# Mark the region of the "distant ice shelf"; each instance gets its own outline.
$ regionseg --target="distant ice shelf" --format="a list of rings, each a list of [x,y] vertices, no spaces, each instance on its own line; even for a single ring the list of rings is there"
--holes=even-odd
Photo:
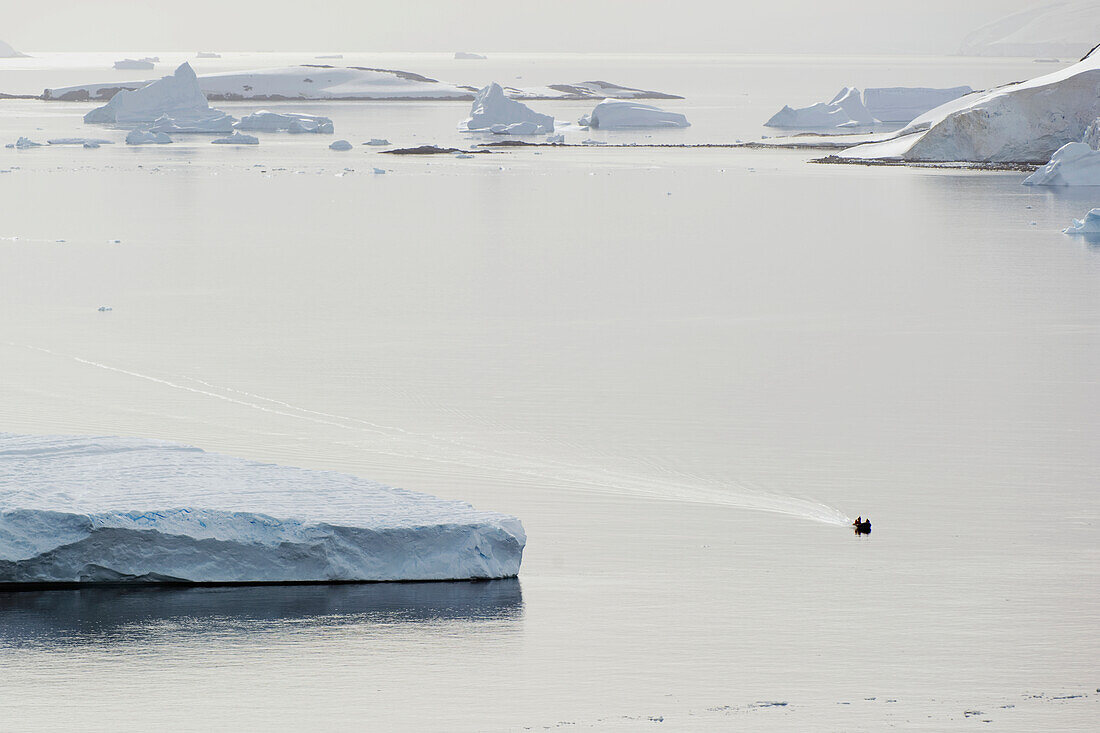
[[[503,514],[477,510],[468,504],[399,489],[344,474],[273,465],[226,456],[175,443],[137,438],[72,436],[34,436],[0,432],[0,583],[385,581],[486,579],[517,576],[526,539],[520,520]]]

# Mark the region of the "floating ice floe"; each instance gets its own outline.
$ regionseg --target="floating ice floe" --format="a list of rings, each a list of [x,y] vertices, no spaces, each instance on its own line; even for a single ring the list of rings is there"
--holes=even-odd
[[[86,145],[93,144],[97,145],[108,144],[113,144],[115,141],[97,138],[73,137],[71,138],[58,138],[48,139],[47,142],[50,145]]]
[[[299,113],[279,113],[263,110],[245,116],[236,124],[236,128],[241,130],[275,132],[282,131],[293,133],[317,133],[330,134],[334,132],[333,122],[330,118]]]
[[[125,141],[127,145],[158,144],[167,144],[173,142],[172,138],[165,133],[147,130],[136,129],[130,131],[127,135]]]
[[[155,123],[155,129],[162,132],[177,131],[205,131],[210,132],[227,131],[223,127],[234,119],[211,107],[200,89],[193,69],[185,61],[173,73],[136,90],[123,90],[114,95],[107,104],[88,112],[83,119],[87,123]]]
[[[98,306],[97,311],[102,312],[106,312],[113,311],[113,307],[108,305]]]
[[[552,144],[565,144],[565,136],[562,134],[548,136],[545,141]]]
[[[387,146],[392,145],[388,139],[378,138],[373,138],[368,141],[362,144],[370,146]]]
[[[349,141],[345,140],[338,140],[333,142],[329,146],[329,148],[336,151],[346,151],[351,150],[353,146]]]
[[[1100,152],[1082,141],[1067,144],[1055,152],[1048,163],[1024,180],[1024,185],[1037,186],[1100,186]]]
[[[221,55],[217,53],[213,52],[199,52],[195,55],[197,59],[220,59]]]
[[[507,98],[500,84],[494,82],[478,91],[472,104],[470,116],[458,126],[463,130],[490,130],[496,126],[503,134],[539,134],[552,133],[554,129],[554,117],[533,111],[526,104]],[[523,125],[515,132],[509,132],[515,125]]]
[[[480,54],[469,52],[463,52],[455,52],[454,57],[455,60],[487,60],[486,56]]]
[[[43,146],[43,144],[35,142],[24,136],[20,136],[15,143],[10,143],[5,145],[6,148],[24,149]]]
[[[239,132],[235,131],[229,135],[223,138],[218,138],[211,141],[212,144],[247,145],[258,145],[259,141],[257,137]]]
[[[1062,231],[1063,233],[1074,235],[1084,235],[1090,237],[1100,237],[1100,208],[1095,208],[1088,212],[1083,220],[1075,220],[1071,226]]]
[[[683,114],[666,111],[655,106],[627,100],[604,99],[590,113],[579,120],[577,124],[594,128],[605,129],[650,128],[683,128],[691,125]]]
[[[469,504],[398,489],[348,475],[247,461],[169,442],[131,438],[0,434],[0,583],[385,581],[486,579],[516,576],[526,540],[522,525],[515,517],[473,509]]]
[[[837,157],[848,159],[882,159],[886,160],[1033,163],[1045,163],[1064,144],[1082,140],[1087,128],[1100,114],[1100,52],[1094,52],[1081,62],[1029,81],[1014,83],[959,98],[921,115],[889,139],[860,145],[844,150]]]
[[[113,68],[117,70],[151,70],[155,68],[155,63],[159,62],[159,57],[147,57],[140,59],[132,59],[128,58],[114,62]]]
[[[384,169],[376,167],[372,169],[372,173],[375,174],[380,174],[378,175],[386,174],[386,170]]]

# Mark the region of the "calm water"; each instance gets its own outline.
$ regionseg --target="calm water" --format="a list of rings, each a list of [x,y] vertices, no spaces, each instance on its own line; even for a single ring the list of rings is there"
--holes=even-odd
[[[1036,191],[1020,186],[1021,174],[808,165],[809,153],[732,150],[576,149],[426,160],[326,150],[330,138],[265,135],[257,148],[225,149],[197,136],[170,147],[0,151],[0,430],[103,433],[169,438],[247,457],[350,472],[521,516],[530,536],[520,580],[485,584],[24,594],[0,598],[0,719],[15,729],[136,729],[344,728],[482,730],[538,728],[963,729],[991,720],[997,729],[1093,730],[1099,709],[1100,471],[1100,249],[1059,232],[1100,202],[1100,190]],[[728,142],[768,134],[759,124],[784,103],[809,104],[848,84],[991,85],[1045,72],[1034,63],[948,59],[862,59],[493,57],[485,66],[433,57],[364,57],[347,58],[471,83],[520,76],[532,84],[592,78],[683,93],[689,130],[602,135],[623,142]],[[296,105],[334,117],[338,138],[473,143],[455,130],[464,103]],[[0,138],[122,134],[81,126],[82,105],[11,101],[0,104]],[[73,70],[0,70],[0,91],[113,78],[75,63]],[[829,519],[868,514],[876,531],[862,540]],[[589,105],[539,102],[535,107],[570,120]],[[215,70],[271,64],[255,59],[227,59]]]

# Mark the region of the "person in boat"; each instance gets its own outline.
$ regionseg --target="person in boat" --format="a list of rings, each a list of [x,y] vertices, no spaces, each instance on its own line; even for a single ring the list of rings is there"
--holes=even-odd
[[[869,534],[871,530],[871,524],[869,520],[864,520],[861,515],[853,522],[853,526],[857,534]]]

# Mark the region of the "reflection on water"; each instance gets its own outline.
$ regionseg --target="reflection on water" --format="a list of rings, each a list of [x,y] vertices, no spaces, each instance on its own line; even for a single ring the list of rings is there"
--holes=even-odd
[[[517,578],[484,582],[423,583],[179,588],[106,588],[0,593],[0,646],[69,646],[103,641],[120,636],[131,638],[153,630],[160,635],[168,627],[175,633],[208,634],[238,629],[252,632],[294,624],[297,628],[342,625],[400,625],[441,622],[519,621],[523,611],[521,587]]]

